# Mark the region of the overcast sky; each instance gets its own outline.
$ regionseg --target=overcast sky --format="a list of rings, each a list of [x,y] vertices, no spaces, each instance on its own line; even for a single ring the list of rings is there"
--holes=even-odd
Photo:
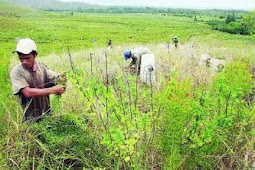
[[[96,4],[110,6],[116,6],[114,5],[121,6],[147,6],[162,7],[183,8],[207,8],[228,9],[242,9],[251,10],[255,9],[255,0],[61,0],[64,1],[69,2],[71,1],[84,2],[92,4]]]

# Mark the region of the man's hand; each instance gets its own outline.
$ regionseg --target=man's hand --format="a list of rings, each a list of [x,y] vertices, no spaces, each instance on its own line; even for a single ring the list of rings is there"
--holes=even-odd
[[[59,84],[57,85],[62,85],[66,86],[67,80],[66,72],[65,72],[61,74],[60,73],[59,77],[54,80],[54,84],[56,85]]]
[[[44,88],[42,89],[38,88],[34,88],[26,87],[22,89],[21,88],[21,92],[26,98],[39,97],[47,96],[51,94],[56,94],[60,95],[64,93],[66,90],[66,86],[62,85],[56,85],[58,86],[54,86],[50,88]]]
[[[66,86],[67,80],[67,76],[65,71],[64,73],[60,74],[59,81],[59,83],[58,84]]]
[[[58,94],[59,95],[63,94],[66,90],[66,86],[62,85],[57,85],[53,87],[52,88],[53,94]]]

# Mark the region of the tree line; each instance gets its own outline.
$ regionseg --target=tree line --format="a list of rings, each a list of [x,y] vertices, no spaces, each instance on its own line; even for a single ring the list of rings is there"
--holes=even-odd
[[[226,16],[225,20],[211,20],[207,23],[212,26],[212,29],[217,30],[224,32],[229,32],[227,33],[235,34],[248,35],[255,34],[255,10],[249,13],[242,13],[238,15],[234,14],[236,13],[228,14],[227,17]]]

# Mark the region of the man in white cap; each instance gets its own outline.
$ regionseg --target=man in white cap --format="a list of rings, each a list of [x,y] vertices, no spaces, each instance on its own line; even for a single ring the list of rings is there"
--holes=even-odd
[[[13,93],[14,95],[19,97],[24,113],[23,121],[36,121],[40,119],[42,115],[50,113],[50,107],[49,94],[57,94],[59,95],[65,93],[66,87],[62,85],[55,85],[56,79],[60,76],[48,68],[43,64],[35,61],[37,54],[37,47],[35,42],[31,39],[25,38],[27,39],[21,39],[17,44],[16,50],[14,51],[18,54],[21,64],[14,67],[11,71],[10,78],[11,78]]]

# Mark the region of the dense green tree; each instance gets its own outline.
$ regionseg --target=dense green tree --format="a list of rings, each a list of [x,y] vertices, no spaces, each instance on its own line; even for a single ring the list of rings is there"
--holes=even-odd
[[[235,15],[233,14],[229,15],[231,14],[227,15],[226,20],[225,19],[226,24],[229,24],[231,22],[235,22],[236,20]]]
[[[244,28],[251,33],[255,33],[255,10],[253,11],[248,14],[243,14],[242,17],[242,22],[241,22]]]
[[[194,21],[195,22],[199,21],[198,20],[196,15],[195,14]]]

